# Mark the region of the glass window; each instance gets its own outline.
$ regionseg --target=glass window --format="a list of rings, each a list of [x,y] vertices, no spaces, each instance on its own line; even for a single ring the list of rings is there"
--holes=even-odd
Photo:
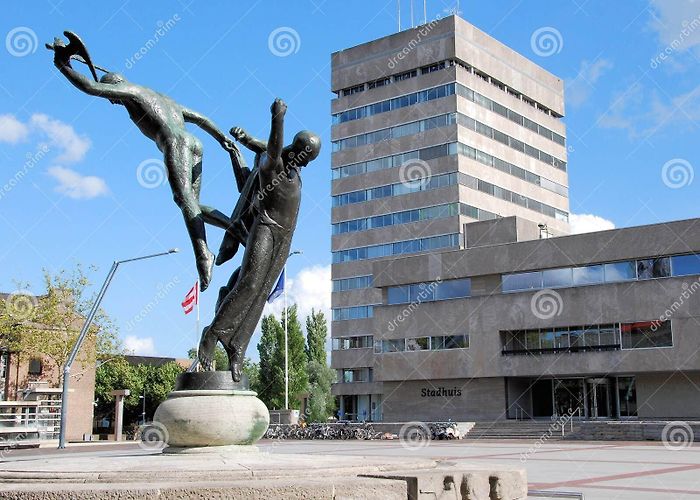
[[[632,280],[636,279],[636,263],[633,261],[628,261],[624,262],[620,262],[604,264],[604,268],[605,282],[615,282]]]
[[[603,283],[604,279],[604,269],[602,265],[594,265],[592,266],[577,267],[573,268],[573,282],[574,286],[588,285],[591,284]]]
[[[569,332],[568,328],[559,328],[554,330],[554,340],[556,348],[567,348],[570,346],[569,339]]]
[[[636,387],[636,382],[635,377],[620,377],[616,380],[618,381],[619,405],[619,412],[621,417],[628,417],[637,416]]]
[[[572,268],[562,268],[560,269],[552,269],[543,271],[543,285],[545,288],[562,287],[567,287],[572,285]]]
[[[551,349],[555,347],[555,334],[554,330],[547,330],[542,332],[541,332],[540,336],[541,346],[542,349]]]
[[[691,255],[684,255],[671,257],[672,265],[672,272],[673,276],[685,276],[689,275],[700,274],[700,254],[693,254]]]
[[[669,347],[672,346],[672,338],[671,321],[655,321],[651,322],[644,322],[621,324],[622,347],[625,349],[644,348]]]
[[[443,336],[432,336],[430,342],[431,350],[440,350],[445,348],[445,337]]]
[[[410,294],[409,298],[411,303],[419,303],[426,302],[434,300],[434,294],[435,282],[431,283],[422,283],[410,286]]]
[[[504,275],[502,277],[502,289],[504,292],[511,291],[525,290],[542,288],[542,272],[532,272]]]
[[[458,280],[450,280],[441,282],[435,291],[435,300],[443,300],[457,298],[468,297],[470,294],[470,289],[471,279],[460,279]]]
[[[536,350],[540,349],[540,339],[539,330],[529,330],[525,332],[526,341],[526,345],[528,350]]]
[[[453,335],[444,337],[444,349],[469,348],[468,341],[468,336],[462,335]]]
[[[619,346],[618,330],[616,325],[600,325],[600,346],[611,346],[615,345]]]
[[[638,279],[646,279],[666,277],[670,276],[670,259],[666,256],[661,258],[645,259],[637,261],[637,273]]]
[[[584,346],[584,339],[583,335],[584,331],[582,327],[573,327],[569,329],[570,347],[573,348],[579,348]]]
[[[597,325],[593,325],[589,326],[586,326],[584,332],[584,342],[586,347],[592,347],[599,346],[600,342],[599,329]]]
[[[429,350],[429,337],[420,337],[418,338],[412,338],[406,339],[406,351],[412,351]]]

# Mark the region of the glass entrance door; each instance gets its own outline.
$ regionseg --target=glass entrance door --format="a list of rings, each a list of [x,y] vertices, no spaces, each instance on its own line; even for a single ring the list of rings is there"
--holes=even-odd
[[[606,378],[586,379],[586,394],[589,413],[589,418],[609,418],[613,415],[612,410],[611,385],[610,380]]]
[[[584,383],[583,379],[554,379],[554,407],[555,415],[571,415],[576,417],[581,416],[585,416],[584,395]]]

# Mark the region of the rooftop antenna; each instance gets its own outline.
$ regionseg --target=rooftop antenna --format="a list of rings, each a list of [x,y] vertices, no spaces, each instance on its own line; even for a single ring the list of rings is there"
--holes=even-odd
[[[414,13],[413,4],[413,0],[410,0],[410,11],[411,27],[413,28],[415,27],[414,20]]]
[[[401,1],[399,0],[397,0],[397,13],[398,29],[399,33],[401,30]]]
[[[424,24],[427,24],[427,8],[426,3],[427,5],[427,0],[424,0],[423,2],[424,20]]]

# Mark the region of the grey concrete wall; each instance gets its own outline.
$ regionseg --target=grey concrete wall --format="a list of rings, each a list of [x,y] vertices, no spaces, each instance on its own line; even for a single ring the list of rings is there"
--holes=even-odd
[[[384,383],[384,394],[382,403],[383,421],[398,422],[411,420],[430,421],[443,421],[448,419],[465,421],[498,419],[503,416],[505,408],[505,388],[503,379],[489,378],[467,380],[441,380],[437,379],[427,380]],[[462,391],[456,396],[435,396],[423,395],[423,390],[437,391],[441,388]]]
[[[658,418],[682,420],[697,420],[700,415],[700,372],[637,373],[636,378],[638,414],[640,419],[647,418]]]

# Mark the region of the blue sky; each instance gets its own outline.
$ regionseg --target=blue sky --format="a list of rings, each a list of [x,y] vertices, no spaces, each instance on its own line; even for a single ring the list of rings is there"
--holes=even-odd
[[[288,101],[287,132],[308,129],[320,132],[325,146],[318,160],[304,173],[304,200],[293,247],[304,252],[290,259],[291,294],[305,310],[329,307],[330,221],[330,53],[396,32],[396,0],[356,0],[351,3],[319,0],[234,2],[105,2],[98,7],[74,0],[52,0],[4,4],[0,27],[0,185],[0,291],[17,291],[15,280],[32,283],[32,291],[41,293],[41,269],[72,268],[77,262],[99,266],[92,280],[101,282],[112,261],[179,247],[181,253],[122,267],[103,304],[120,327],[120,336],[140,353],[182,357],[197,340],[193,316],[184,317],[179,303],[196,279],[191,249],[180,214],[165,183],[159,182],[158,151],[133,125],[123,109],[74,90],[53,67],[51,54],[42,47],[67,28],[82,36],[95,62],[164,93],[212,118],[224,131],[237,124],[262,137],[268,133],[269,105],[277,95]],[[466,20],[566,80],[571,213],[589,216],[577,219],[578,230],[630,226],[698,216],[699,179],[693,181],[700,110],[700,4],[691,0],[664,0],[613,2],[594,0],[532,1],[494,0],[488,3],[462,0],[459,7]],[[214,141],[200,133],[205,145],[203,201],[228,213],[237,199],[228,158]],[[202,323],[208,324],[218,288],[232,268],[217,268],[211,289],[202,296]],[[447,15],[457,2],[428,0],[428,19]],[[291,47],[269,45],[272,33],[290,34]],[[218,248],[221,231],[209,230],[211,248]],[[402,1],[403,27],[409,25],[409,1]],[[423,3],[415,0],[416,20]],[[160,27],[158,42],[148,43]],[[253,341],[249,354],[257,357]]]

